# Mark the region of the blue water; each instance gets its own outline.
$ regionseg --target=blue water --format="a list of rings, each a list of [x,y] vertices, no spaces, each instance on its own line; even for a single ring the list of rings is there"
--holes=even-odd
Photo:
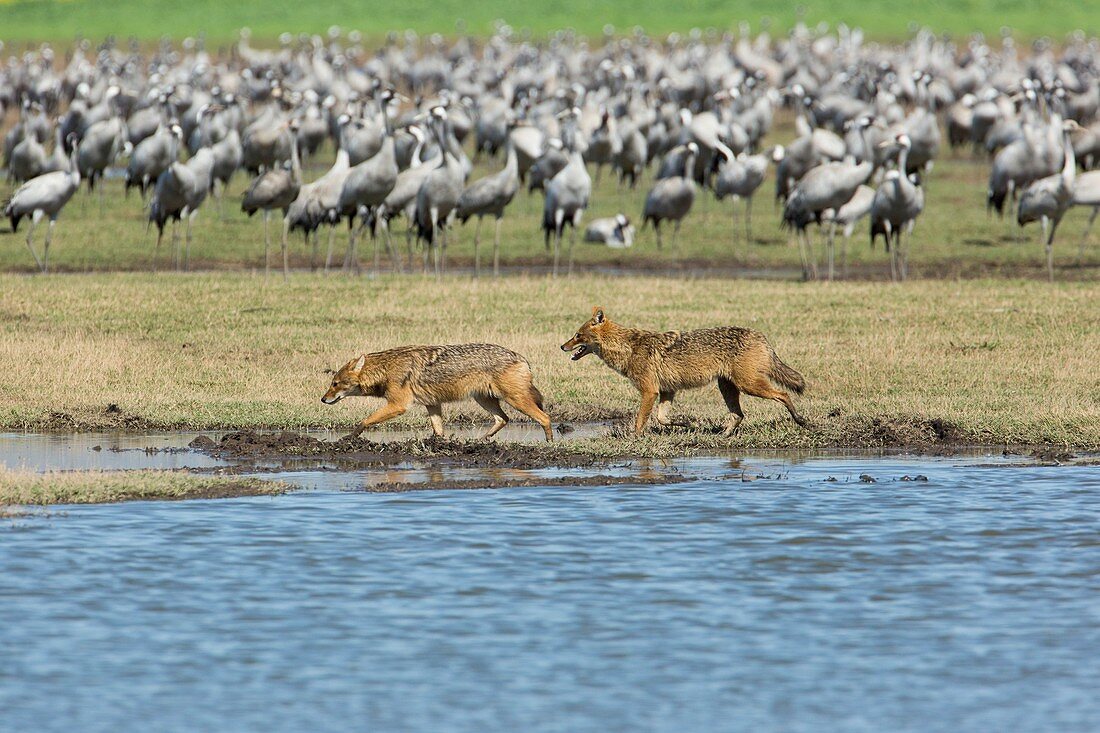
[[[0,523],[0,731],[601,731],[1100,731],[1100,470],[1093,468],[988,468],[975,459],[886,459],[750,460],[748,474],[772,477],[754,481],[710,480],[658,487],[558,488],[370,494],[331,490],[357,478],[306,473],[297,480],[321,488],[279,497],[75,507]],[[702,462],[699,474],[729,475],[721,464]],[[897,481],[919,473],[929,482]],[[863,472],[879,482],[857,482]]]

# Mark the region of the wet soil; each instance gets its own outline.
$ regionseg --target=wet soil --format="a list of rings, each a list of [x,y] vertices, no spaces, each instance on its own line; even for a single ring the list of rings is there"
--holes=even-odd
[[[285,463],[303,459],[324,460],[368,466],[392,466],[402,464],[429,463],[433,466],[472,468],[495,468],[587,467],[608,464],[606,459],[556,450],[537,444],[484,441],[463,441],[438,438],[415,439],[381,442],[349,436],[333,441],[324,441],[309,435],[292,432],[239,431],[227,434],[218,441],[206,436],[197,437],[189,447],[212,457],[246,462]]]

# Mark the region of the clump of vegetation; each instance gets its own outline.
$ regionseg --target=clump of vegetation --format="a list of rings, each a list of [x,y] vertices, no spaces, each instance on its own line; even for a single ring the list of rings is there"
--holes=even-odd
[[[283,483],[252,478],[214,476],[165,471],[112,471],[36,472],[10,469],[0,466],[0,509],[17,516],[16,511],[4,505],[36,505],[109,503],[133,500],[165,500],[222,498],[285,493],[289,486]]]

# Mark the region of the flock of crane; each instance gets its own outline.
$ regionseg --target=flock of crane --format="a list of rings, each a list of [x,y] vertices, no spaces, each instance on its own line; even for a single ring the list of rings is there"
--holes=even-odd
[[[105,179],[125,165],[125,189],[137,188],[150,225],[156,227],[155,269],[165,228],[171,224],[175,266],[188,266],[194,219],[212,194],[220,210],[225,190],[238,170],[253,177],[240,203],[244,211],[264,218],[265,263],[270,261],[272,212],[281,214],[282,271],[288,271],[288,236],[302,231],[320,267],[320,231],[329,230],[324,268],[333,266],[335,229],[345,221],[349,232],[341,267],[359,272],[358,242],[369,235],[377,271],[383,247],[397,269],[402,264],[389,229],[402,217],[409,265],[420,242],[425,271],[443,272],[450,227],[476,217],[475,262],[479,272],[481,219],[494,218],[493,271],[499,273],[500,221],[522,186],[544,194],[542,226],[554,273],[573,266],[573,245],[596,180],[606,168],[632,189],[654,170],[641,218],[662,246],[661,225],[673,226],[673,244],[700,191],[745,202],[744,227],[750,236],[752,201],[773,166],[783,224],[797,241],[805,278],[818,278],[819,257],[811,234],[824,233],[824,276],[835,276],[834,246],[839,228],[845,245],[864,218],[873,240],[884,238],[893,279],[905,279],[910,236],[925,207],[925,183],[944,140],[991,158],[987,206],[999,214],[1013,213],[1019,225],[1040,221],[1052,279],[1054,242],[1060,221],[1070,206],[1100,207],[1100,147],[1098,42],[1078,34],[1060,48],[1041,40],[1022,50],[1006,35],[993,44],[975,36],[961,46],[923,31],[902,46],[868,43],[857,29],[796,29],[784,37],[695,33],[658,40],[639,32],[595,45],[564,31],[536,43],[504,26],[484,41],[391,35],[382,48],[367,50],[358,34],[331,29],[327,36],[283,36],[276,50],[253,49],[246,31],[231,49],[212,54],[194,39],[144,55],[137,47],[77,45],[63,62],[45,45],[0,63],[0,123],[10,109],[17,117],[4,138],[7,179],[18,186],[3,207],[14,232],[29,217],[26,245],[44,272],[57,217],[83,182],[102,197]],[[636,235],[629,218],[623,214],[589,222],[584,239],[627,248]],[[762,147],[778,108],[796,114],[796,138],[787,144]],[[303,170],[330,139],[337,150],[334,164],[314,181],[304,181]],[[499,171],[474,181],[469,153],[504,157]],[[41,256],[34,244],[35,227],[49,220]]]

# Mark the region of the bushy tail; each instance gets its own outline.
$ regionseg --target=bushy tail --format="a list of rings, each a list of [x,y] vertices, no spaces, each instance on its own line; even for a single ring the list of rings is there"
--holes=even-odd
[[[533,399],[535,403],[540,409],[544,409],[544,398],[542,394],[534,384],[531,384],[530,388]]]
[[[797,394],[802,394],[806,386],[805,380],[801,374],[783,362],[773,351],[771,355],[771,367],[769,373],[770,378],[775,382],[785,388]]]

